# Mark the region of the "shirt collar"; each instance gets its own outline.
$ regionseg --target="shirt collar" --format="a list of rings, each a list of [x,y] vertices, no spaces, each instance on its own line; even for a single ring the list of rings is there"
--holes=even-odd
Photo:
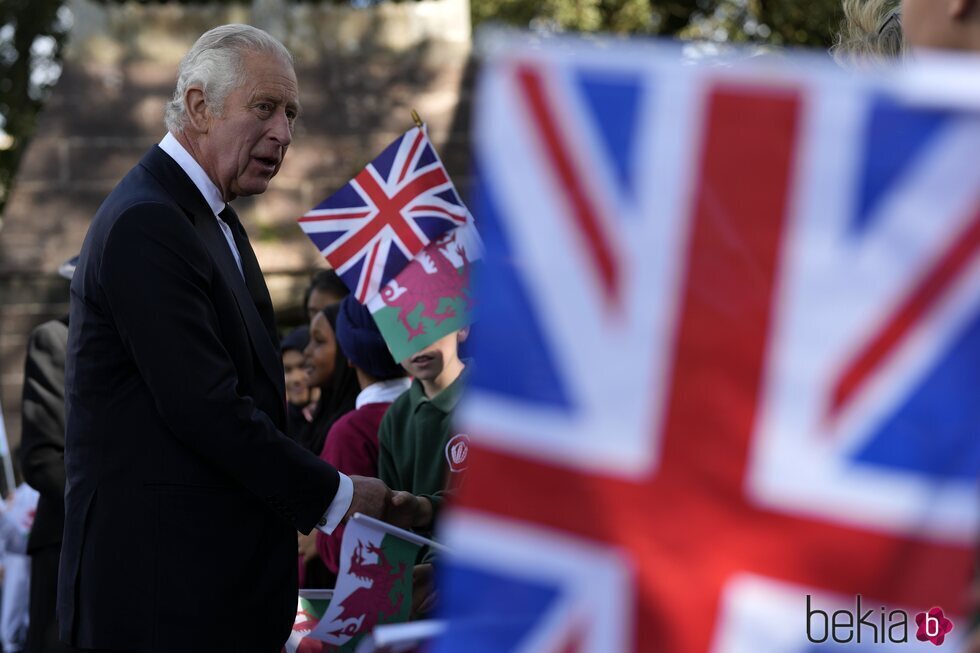
[[[448,386],[431,399],[425,396],[421,383],[418,379],[414,379],[409,391],[414,411],[421,405],[427,402],[444,413],[449,413],[454,410],[459,401],[468,376],[471,365],[468,361],[463,361],[466,365],[458,377]]]
[[[181,144],[172,133],[168,132],[160,142],[159,147],[173,159],[188,176],[207,202],[214,215],[218,216],[226,206],[220,191],[201,166]]]
[[[409,389],[411,382],[407,377],[403,377],[374,383],[363,389],[358,395],[355,402],[355,408],[358,409],[367,404],[376,403],[391,403],[399,396]]]

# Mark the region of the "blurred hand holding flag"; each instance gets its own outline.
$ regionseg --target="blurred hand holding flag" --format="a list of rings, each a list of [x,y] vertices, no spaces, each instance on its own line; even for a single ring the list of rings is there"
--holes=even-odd
[[[434,620],[423,620],[400,624],[385,625],[376,627],[370,636],[363,639],[354,653],[417,653],[425,650],[424,645],[445,631],[446,622]]]
[[[308,637],[312,630],[317,626],[326,610],[333,595],[333,590],[316,590],[300,589],[297,603],[297,610],[293,628],[289,638],[283,648],[281,653],[319,653],[331,650],[322,642]]]
[[[392,143],[348,183],[298,220],[303,230],[349,288],[360,303],[366,304],[418,254],[431,242],[449,230],[467,223],[469,215],[428,137],[426,129],[422,126],[411,129]]]
[[[378,624],[403,622],[408,620],[412,601],[412,573],[419,548],[426,546],[445,550],[437,543],[405,530],[360,514],[355,514],[346,526],[341,547],[339,574],[329,605],[314,606],[305,611],[314,616],[304,622],[302,645],[297,642],[295,649],[287,649],[287,653],[317,653],[321,651],[355,651],[359,641]]]
[[[0,504],[0,551],[7,551],[15,553],[26,553],[29,538],[33,525],[40,496],[39,492],[26,483],[21,483],[16,489],[13,494]]]
[[[980,526],[980,437],[980,166],[980,103],[944,104],[947,87],[980,88],[975,60],[922,75],[862,77],[812,59],[764,58],[733,66],[681,66],[679,53],[663,45],[611,42],[598,47],[565,39],[557,47],[503,38],[488,45],[475,107],[476,207],[487,249],[480,278],[481,332],[475,343],[476,366],[461,408],[462,427],[473,437],[466,483],[441,526],[454,554],[443,559],[442,603],[450,626],[435,653],[666,651],[673,653],[795,653],[809,649],[807,596],[827,611],[854,607],[857,594],[873,609],[915,611],[941,606],[965,632],[965,603]]]

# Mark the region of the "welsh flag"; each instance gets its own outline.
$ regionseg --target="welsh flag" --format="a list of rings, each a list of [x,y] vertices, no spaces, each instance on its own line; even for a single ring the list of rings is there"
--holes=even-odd
[[[472,323],[474,301],[471,286],[471,274],[475,262],[482,257],[483,245],[471,216],[465,224],[443,235],[431,243],[421,252],[367,304],[395,360],[401,362],[445,336]]]
[[[321,653],[331,649],[322,642],[308,637],[320,621],[329,604],[331,598],[333,594],[333,590],[300,590],[298,599],[296,616],[291,634],[282,650],[283,653]]]
[[[408,621],[412,596],[412,572],[418,551],[422,546],[435,543],[407,531],[356,513],[345,528],[341,549],[340,568],[332,600],[307,638],[322,643],[324,651],[355,651],[359,641],[378,624]],[[322,650],[310,648],[310,652]]]

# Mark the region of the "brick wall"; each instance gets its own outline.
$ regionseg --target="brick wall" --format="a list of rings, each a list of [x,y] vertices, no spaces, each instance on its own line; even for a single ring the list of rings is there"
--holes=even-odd
[[[163,105],[172,93],[179,59],[202,32],[220,23],[249,22],[278,36],[294,53],[304,115],[278,177],[262,197],[236,199],[235,206],[250,234],[283,322],[299,319],[300,294],[312,269],[324,265],[293,220],[336,189],[394,138],[412,125],[409,109],[416,108],[429,125],[431,136],[462,192],[466,192],[468,112],[472,73],[468,0],[430,0],[381,5],[364,11],[333,5],[290,4],[284,0],[255,0],[251,8],[143,4],[135,2],[102,6],[83,0],[72,0],[75,19],[61,77],[39,119],[38,128],[22,159],[0,227],[0,398],[12,447],[16,448],[20,435],[20,399],[26,338],[33,326],[67,311],[68,285],[54,274],[59,264],[79,250],[92,215],[121,176],[163,135]]]

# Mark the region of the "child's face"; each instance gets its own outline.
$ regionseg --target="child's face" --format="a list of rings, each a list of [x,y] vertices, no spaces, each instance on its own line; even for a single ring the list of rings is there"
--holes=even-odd
[[[295,405],[306,405],[309,401],[310,394],[306,371],[304,367],[305,358],[302,352],[294,349],[283,351],[282,358],[285,375],[286,398],[289,403]]]
[[[399,362],[409,375],[424,382],[436,380],[447,366],[458,361],[458,342],[460,331],[456,331],[441,338],[428,347],[408,358]]]
[[[314,288],[310,293],[306,306],[309,319],[311,320],[325,308],[333,304],[339,303],[344,298],[336,295],[325,290]]]
[[[309,343],[304,351],[306,370],[309,386],[314,387],[321,387],[329,381],[334,371],[336,360],[337,345],[333,329],[326,317],[322,313],[318,313],[313,319],[310,326],[311,334]]]

